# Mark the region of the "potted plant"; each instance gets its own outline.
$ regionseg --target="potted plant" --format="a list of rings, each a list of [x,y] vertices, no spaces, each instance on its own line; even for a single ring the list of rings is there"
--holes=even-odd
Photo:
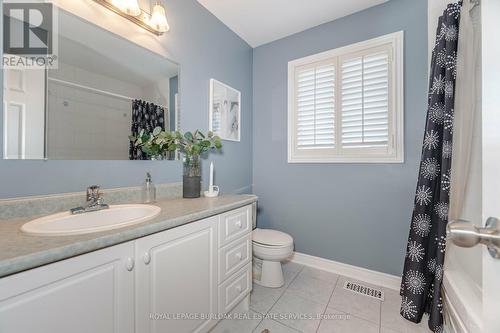
[[[183,198],[196,198],[200,197],[201,189],[201,156],[212,150],[218,150],[222,148],[221,139],[209,131],[206,135],[197,129],[194,133],[190,132],[183,133],[163,131],[158,126],[150,135],[142,131],[137,137],[131,136],[130,139],[136,146],[140,147],[142,151],[153,159],[161,159],[170,153],[178,149],[183,153]]]
[[[141,130],[137,137],[135,136],[129,136],[130,141],[134,143],[135,146],[140,148],[147,156],[153,160],[161,160],[166,159],[169,154],[177,149],[176,143],[177,133],[173,132],[163,131],[161,127],[156,127],[152,133],[146,133],[144,129]]]

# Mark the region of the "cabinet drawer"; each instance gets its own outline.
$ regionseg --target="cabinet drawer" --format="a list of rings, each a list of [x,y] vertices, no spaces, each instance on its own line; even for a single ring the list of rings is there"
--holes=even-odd
[[[223,246],[237,239],[250,232],[251,228],[251,215],[252,211],[251,206],[247,206],[239,209],[235,210],[225,213],[220,216],[219,227],[219,246]]]
[[[233,309],[240,301],[248,295],[252,288],[252,266],[249,262],[244,268],[221,285],[219,287],[219,313],[227,313]]]
[[[219,250],[219,257],[218,261],[219,267],[219,283],[221,283],[244,266],[251,260],[252,254],[252,244],[251,233],[231,243]]]

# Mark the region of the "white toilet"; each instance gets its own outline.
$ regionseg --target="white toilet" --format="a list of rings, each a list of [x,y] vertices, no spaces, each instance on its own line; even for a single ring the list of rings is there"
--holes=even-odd
[[[293,238],[289,235],[283,232],[267,229],[261,229],[257,228],[252,232],[253,246],[253,274],[254,282],[261,286],[273,288],[278,288],[284,285],[284,279],[281,264],[281,262],[291,256],[293,249]]]

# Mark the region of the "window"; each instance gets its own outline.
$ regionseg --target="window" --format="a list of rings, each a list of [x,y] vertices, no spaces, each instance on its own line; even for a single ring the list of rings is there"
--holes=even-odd
[[[288,163],[402,163],[404,158],[403,141],[403,32],[397,32],[389,35],[292,61],[288,65],[288,88],[289,94],[288,117]]]

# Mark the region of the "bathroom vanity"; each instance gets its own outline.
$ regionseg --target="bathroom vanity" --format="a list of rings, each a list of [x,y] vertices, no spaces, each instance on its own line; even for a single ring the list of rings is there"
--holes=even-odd
[[[26,236],[17,229],[28,219],[1,220],[4,235],[24,240],[18,256],[5,249],[15,240],[2,241],[0,247],[10,253],[10,257],[0,250],[0,273],[9,275],[0,278],[0,332],[8,333],[41,332],[82,332],[115,332],[119,333],[138,332],[206,332],[216,324],[220,317],[238,305],[247,302],[252,287],[251,242],[256,196],[225,196],[218,198],[189,200],[177,199],[160,201],[157,205],[162,208],[162,214],[153,220],[127,228],[89,235],[54,237]],[[15,271],[29,266],[37,267],[19,272]],[[58,255],[65,259],[54,262]]]

